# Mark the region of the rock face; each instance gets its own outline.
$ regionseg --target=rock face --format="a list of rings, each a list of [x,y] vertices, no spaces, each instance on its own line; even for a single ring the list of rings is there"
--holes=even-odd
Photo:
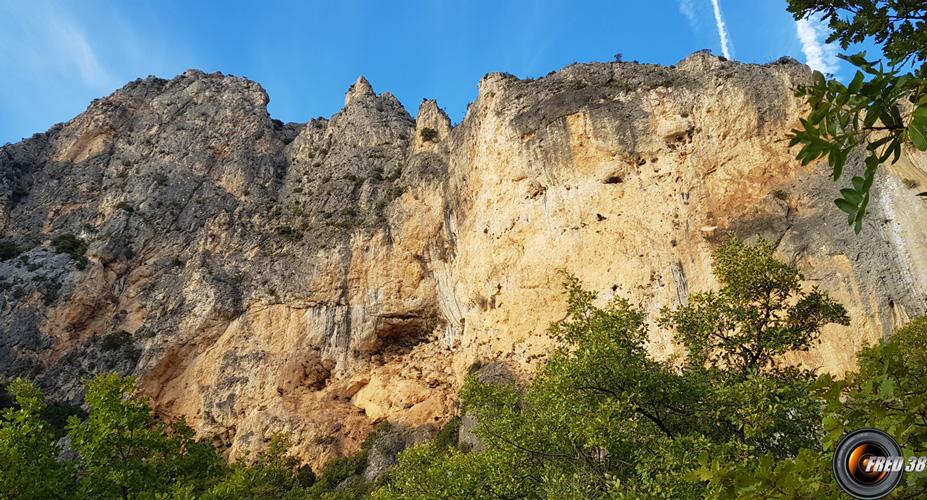
[[[851,367],[857,350],[927,309],[927,208],[900,179],[924,180],[926,158],[906,153],[895,175],[881,175],[863,237],[855,237],[832,202],[839,185],[797,164],[785,138],[803,110],[791,90],[810,76],[809,69],[787,59],[763,66],[733,63],[699,52],[671,67],[622,63],[573,65],[536,81],[490,73],[479,82],[479,96],[456,127],[433,101],[423,101],[415,120],[390,93],[377,94],[362,76],[348,91],[343,109],[331,118],[286,125],[269,117],[264,89],[243,78],[190,71],[169,81],[153,78],[132,82],[67,123],[0,150],[0,229],[6,250],[0,263],[0,379],[21,375],[37,379],[53,398],[80,401],[80,377],[109,369],[137,375],[162,415],[186,417],[199,432],[226,446],[232,455],[263,446],[274,432],[291,431],[303,457],[313,465],[355,449],[378,420],[411,429],[440,425],[456,412],[455,392],[474,363],[497,362],[523,377],[551,348],[545,327],[565,315],[559,270],[571,271],[604,299],[619,293],[655,313],[663,306],[686,302],[690,292],[712,288],[711,249],[728,234],[773,240],[780,256],[797,264],[809,284],[825,289],[849,307],[853,325],[825,330],[820,347],[793,361],[838,373]],[[657,355],[674,351],[670,334],[655,332],[651,345]]]

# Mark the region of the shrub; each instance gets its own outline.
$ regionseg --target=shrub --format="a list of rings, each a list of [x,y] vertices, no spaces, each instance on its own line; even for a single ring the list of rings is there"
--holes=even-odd
[[[430,128],[426,127],[421,130],[420,134],[423,140],[431,142],[437,142],[439,134],[437,130]]]
[[[278,226],[275,231],[280,236],[296,241],[302,238],[302,234],[298,230],[293,228],[289,226],[284,225],[282,226]]]
[[[169,423],[155,421],[148,399],[138,391],[134,377],[123,378],[115,374],[104,374],[85,381],[86,393],[85,400],[90,409],[88,417],[83,420],[76,416],[70,416],[67,428],[73,446],[80,456],[79,492],[81,497],[104,498],[154,498],[182,496],[188,498],[197,497],[223,476],[225,469],[216,451],[207,443],[195,441],[193,430],[182,420]],[[181,486],[185,495],[170,495]]]
[[[909,189],[916,189],[919,185],[918,181],[913,179],[907,178],[903,178],[902,182],[905,187]]]
[[[58,463],[54,432],[51,427],[42,417],[46,409],[42,394],[34,384],[23,379],[16,379],[6,388],[15,398],[16,404],[0,412],[0,498],[58,498],[70,496],[76,471],[72,465]]]
[[[131,334],[125,331],[121,330],[120,331],[108,333],[103,338],[101,342],[101,348],[105,351],[112,351],[120,349],[132,341]]]
[[[87,249],[87,244],[79,238],[71,234],[64,234],[53,239],[51,243],[57,253],[70,255],[75,260],[79,262],[85,259],[84,255]]]
[[[22,251],[15,242],[7,240],[0,240],[0,261],[5,261],[13,258],[21,254]]]
[[[331,491],[347,478],[362,473],[366,467],[368,454],[366,449],[361,451],[353,455],[335,458],[329,461],[314,487],[315,491]]]

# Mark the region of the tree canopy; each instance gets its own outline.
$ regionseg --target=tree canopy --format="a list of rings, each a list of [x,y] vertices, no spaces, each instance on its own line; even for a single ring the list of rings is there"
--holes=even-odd
[[[399,466],[374,497],[388,498],[681,497],[724,496],[732,490],[725,481],[713,480],[715,471],[739,464],[785,461],[822,447],[825,394],[814,371],[778,363],[782,354],[810,349],[826,324],[848,324],[845,309],[817,289],[803,290],[799,271],[773,258],[770,246],[765,241],[751,246],[735,240],[723,245],[714,255],[720,290],[692,295],[687,305],[662,311],[660,324],[674,331],[683,353],[668,359],[656,359],[648,353],[646,314],[618,297],[601,307],[594,306],[596,297],[571,276],[566,279],[568,318],[550,327],[560,345],[529,385],[487,382],[473,376],[461,391],[462,408],[479,422],[476,432],[486,445],[481,452],[429,444],[403,453]]]

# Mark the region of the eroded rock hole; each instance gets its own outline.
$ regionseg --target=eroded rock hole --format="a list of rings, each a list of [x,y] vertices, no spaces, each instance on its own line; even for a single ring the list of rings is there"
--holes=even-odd
[[[383,314],[378,317],[375,333],[377,342],[374,352],[385,355],[400,355],[408,353],[415,346],[428,340],[440,322],[435,315],[425,315],[410,313],[393,313],[391,314]]]
[[[623,179],[621,175],[617,174],[611,174],[605,178],[603,182],[606,184],[618,184],[623,182]]]

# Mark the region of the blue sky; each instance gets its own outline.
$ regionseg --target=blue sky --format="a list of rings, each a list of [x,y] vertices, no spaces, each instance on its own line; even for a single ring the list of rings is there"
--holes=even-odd
[[[169,79],[189,68],[243,75],[260,83],[270,94],[269,110],[274,119],[301,122],[317,116],[330,116],[341,108],[345,89],[363,73],[378,92],[391,91],[414,114],[422,98],[435,98],[457,123],[464,117],[467,104],[476,97],[477,82],[486,72],[505,71],[520,77],[537,77],[574,62],[607,61],[620,52],[628,60],[671,65],[694,51],[705,48],[743,62],[766,63],[786,54],[838,74],[847,71],[822,42],[826,36],[817,22],[799,26],[785,10],[785,0],[636,0],[583,2],[577,1],[396,1],[258,2],[152,1],[148,2],[0,0],[0,143],[15,142],[81,113],[93,98],[103,97],[133,79],[151,74]]]

